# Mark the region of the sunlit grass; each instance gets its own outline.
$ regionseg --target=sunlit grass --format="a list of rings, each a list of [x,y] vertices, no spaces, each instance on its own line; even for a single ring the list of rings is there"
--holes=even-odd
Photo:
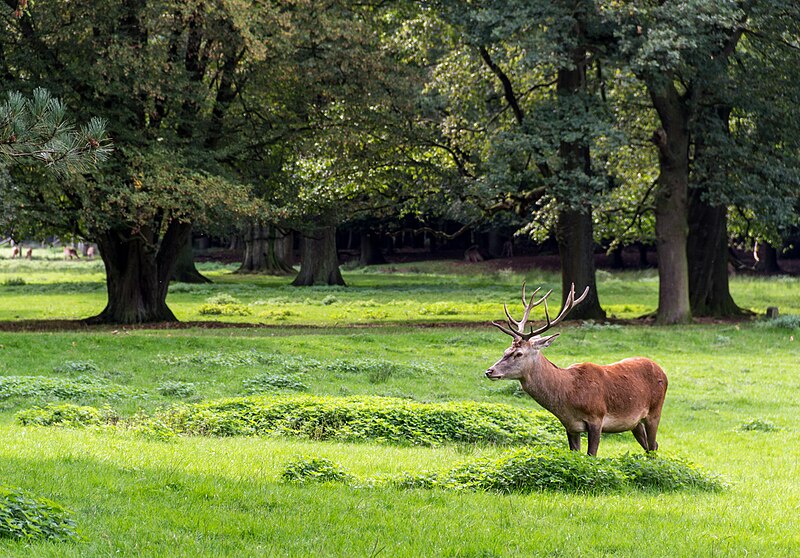
[[[217,321],[279,325],[321,325],[483,322],[502,318],[502,303],[509,303],[512,309],[518,305],[520,285],[524,279],[531,285],[560,290],[560,277],[555,273],[536,270],[526,273],[514,273],[509,270],[495,271],[454,262],[420,262],[344,271],[348,287],[324,287],[298,288],[290,286],[291,278],[234,274],[235,265],[201,264],[200,269],[215,283],[195,285],[177,283],[171,284],[168,304],[179,319],[185,321]],[[98,314],[107,303],[102,262],[54,260],[0,260],[0,320],[79,319]],[[616,273],[598,272],[598,290],[600,299],[610,318],[629,319],[652,313],[657,309],[658,283],[656,270]],[[800,299],[793,294],[800,285],[800,279],[787,277],[765,278],[739,275],[731,280],[731,290],[737,304],[761,316],[768,306],[778,306],[782,314],[800,314]],[[207,313],[208,300],[221,294],[236,298],[247,311],[226,315]]]
[[[526,495],[293,485],[279,481],[285,464],[302,456],[324,456],[359,477],[445,469],[474,458],[498,456],[502,447],[447,445],[433,449],[370,443],[348,444],[273,437],[179,437],[164,442],[124,430],[19,427],[14,412],[51,401],[111,407],[125,417],[141,411],[152,413],[170,405],[246,394],[251,379],[264,374],[289,374],[313,395],[381,395],[427,402],[470,400],[536,408],[508,382],[490,382],[482,375],[508,345],[508,338],[487,323],[502,316],[502,302],[518,303],[522,273],[469,273],[466,265],[436,263],[346,272],[349,288],[292,289],[287,278],[233,275],[229,265],[206,269],[215,284],[173,287],[168,302],[182,320],[240,318],[199,314],[197,309],[212,296],[226,292],[254,310],[242,319],[277,326],[268,328],[0,333],[0,377],[45,377],[81,384],[89,376],[102,388],[67,397],[41,390],[0,396],[0,476],[4,483],[56,501],[72,509],[84,542],[27,544],[0,540],[0,555],[13,557],[160,556],[670,556],[793,556],[799,546],[800,453],[795,444],[800,398],[800,329],[745,323],[697,325],[677,328],[595,324],[569,325],[546,355],[561,366],[580,361],[606,363],[637,354],[653,358],[665,368],[670,382],[659,435],[660,453],[688,459],[727,480],[731,487],[719,493],[571,495],[545,492]],[[71,267],[98,263],[47,261],[39,280],[27,275],[23,285],[5,285],[3,279],[21,274],[0,259],[0,319],[84,317],[100,311],[106,300],[99,266],[90,280]],[[654,271],[600,275],[599,292],[605,308],[619,318],[655,310],[658,286]],[[766,306],[780,306],[782,314],[800,314],[800,294],[796,278],[763,279],[738,276],[731,283],[736,302],[762,313]],[[398,373],[370,374],[334,365],[282,370],[242,356],[252,353],[326,362],[354,362],[367,359],[404,366]],[[601,457],[641,451],[630,433],[603,437]],[[557,274],[537,272],[526,275],[530,284],[560,285]],[[415,327],[449,321],[466,323],[449,327]]]

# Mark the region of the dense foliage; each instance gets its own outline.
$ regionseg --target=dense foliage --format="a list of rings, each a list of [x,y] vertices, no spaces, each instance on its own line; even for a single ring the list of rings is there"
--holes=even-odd
[[[179,435],[230,436],[251,436],[288,435],[316,440],[371,441],[401,445],[436,446],[447,443],[514,445],[532,443],[545,446],[561,444],[561,427],[549,414],[537,411],[523,411],[507,405],[469,402],[424,403],[384,397],[327,397],[289,394],[281,395],[243,397],[181,405],[156,413],[152,417],[136,416],[120,423],[146,429],[150,426]],[[77,426],[116,422],[118,417],[109,411],[66,404],[59,404],[20,411],[16,420],[22,424]]]
[[[50,500],[33,496],[22,490],[0,486],[0,538],[9,538],[32,542],[40,539],[58,541],[73,541],[78,539],[75,522],[72,518],[72,514],[60,505]]]
[[[356,485],[387,485],[407,489],[421,488],[434,489],[486,491],[506,493],[527,493],[537,491],[552,491],[593,494],[626,490],[638,490],[658,492],[668,492],[685,490],[716,491],[724,489],[727,485],[720,477],[703,471],[685,460],[652,454],[628,454],[613,458],[595,458],[562,449],[534,447],[511,451],[500,457],[472,460],[443,472],[409,472],[373,479],[358,479],[332,460],[316,457],[301,457],[286,464],[281,474],[283,480],[293,482],[335,482]]]
[[[255,396],[200,403],[175,407],[155,416],[155,420],[179,434],[218,436],[251,435],[290,435],[319,440],[364,441],[369,440],[406,445],[436,446],[443,443],[538,444],[557,444],[560,437],[560,426],[546,413],[520,410],[506,405],[465,402],[423,403],[383,397],[354,397],[350,398],[289,395]]]

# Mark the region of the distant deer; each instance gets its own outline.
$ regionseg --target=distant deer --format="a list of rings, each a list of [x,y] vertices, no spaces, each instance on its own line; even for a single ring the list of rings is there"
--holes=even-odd
[[[15,245],[12,249],[11,255],[11,259],[19,258],[20,256],[20,247]]]
[[[485,376],[493,380],[515,379],[520,381],[522,389],[542,406],[556,416],[565,428],[570,449],[580,451],[580,433],[588,432],[588,455],[597,455],[601,432],[622,432],[630,430],[640,445],[647,451],[655,451],[658,447],[656,436],[668,382],[664,371],[654,361],[640,357],[629,358],[609,365],[598,365],[591,363],[574,364],[566,368],[559,368],[542,355],[541,351],[550,345],[559,333],[542,338],[542,334],[562,321],[572,309],[588,295],[588,287],[577,300],[573,285],[557,318],[551,321],[546,301],[552,290],[535,301],[538,287],[528,301],[523,282],[522,291],[524,310],[522,320],[513,320],[504,304],[508,328],[501,322],[492,322],[503,332],[513,337],[512,346],[505,351],[503,357],[486,371]],[[544,303],[546,322],[542,327],[524,332],[532,308]]]
[[[25,255],[25,258],[29,260],[32,260],[32,248],[28,248]]]
[[[87,248],[86,255],[87,259],[92,260],[94,259],[95,253],[95,249],[93,245],[91,245]]]
[[[73,258],[80,259],[80,257],[77,252],[77,251],[74,247],[66,246],[63,248],[64,258],[66,261],[67,259],[72,260]]]
[[[484,259],[480,252],[478,245],[473,245],[468,248],[464,253],[465,261],[472,263],[482,262]]]

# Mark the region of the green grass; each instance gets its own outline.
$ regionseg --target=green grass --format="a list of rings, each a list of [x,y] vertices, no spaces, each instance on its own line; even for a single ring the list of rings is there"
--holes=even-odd
[[[289,286],[290,278],[234,274],[236,265],[200,264],[199,269],[214,280],[214,284],[172,284],[167,301],[178,318],[184,321],[217,321],[279,325],[319,325],[437,323],[487,321],[502,318],[502,304],[518,305],[521,280],[526,279],[528,284],[559,289],[560,277],[555,273],[536,270],[523,274],[508,270],[490,271],[484,267],[453,261],[379,266],[343,272],[349,287],[327,287],[297,288]],[[79,319],[99,313],[105,305],[106,295],[101,261],[33,260],[0,260],[0,321],[34,319]],[[598,289],[602,304],[612,318],[634,318],[656,310],[658,285],[656,269],[615,274],[602,271],[598,273]],[[794,295],[800,287],[800,278],[787,277],[769,278],[738,276],[731,281],[731,290],[738,304],[762,315],[767,306],[778,306],[782,314],[800,314],[800,299]],[[237,300],[236,304],[213,304],[221,298]]]
[[[404,268],[402,273],[350,272],[348,289],[290,289],[285,279],[232,276],[224,269],[211,272],[218,284],[170,293],[170,303],[185,320],[210,297],[224,292],[255,308],[297,312],[270,323],[323,327],[0,333],[0,376],[14,380],[0,385],[0,476],[3,484],[64,505],[76,522],[81,542],[22,542],[0,539],[1,556],[464,556],[793,556],[800,547],[800,452],[795,443],[800,405],[800,330],[743,323],[680,327],[566,327],[546,355],[560,366],[583,360],[604,363],[635,355],[649,356],[662,365],[671,379],[659,436],[662,455],[686,459],[725,479],[730,487],[718,492],[622,491],[604,494],[533,492],[529,494],[290,483],[280,478],[287,465],[305,456],[328,459],[359,479],[457,469],[467,462],[499,459],[508,449],[484,444],[444,444],[437,447],[396,446],[389,443],[318,441],[284,437],[172,437],[163,441],[128,429],[24,427],[14,423],[15,412],[48,402],[111,407],[125,418],[143,412],[153,415],[176,403],[193,403],[248,394],[254,384],[279,395],[298,393],[274,377],[302,383],[310,396],[391,396],[419,402],[477,401],[536,409],[507,382],[489,382],[481,374],[506,348],[508,338],[487,325],[420,328],[402,322],[483,322],[500,317],[503,302],[517,302],[520,276],[505,274],[469,275],[444,267],[425,273]],[[87,297],[95,310],[75,310],[77,318],[102,308],[102,290],[62,269],[43,273],[54,281],[0,287],[0,319],[66,316]],[[732,287],[738,303],[755,308],[778,305],[784,314],[800,313],[797,280],[736,278]],[[600,290],[606,307],[654,308],[657,283],[647,273],[602,276]],[[602,458],[642,453],[631,434],[604,436],[599,453]],[[359,309],[397,312],[395,317],[368,319]],[[439,303],[438,314],[411,314],[411,308]],[[556,283],[555,275],[530,274],[529,282]],[[348,307],[353,317],[338,323],[330,313]],[[471,309],[469,313],[448,314],[447,305]],[[392,325],[367,328],[353,327],[368,322]],[[47,308],[63,308],[65,313],[48,313]]]

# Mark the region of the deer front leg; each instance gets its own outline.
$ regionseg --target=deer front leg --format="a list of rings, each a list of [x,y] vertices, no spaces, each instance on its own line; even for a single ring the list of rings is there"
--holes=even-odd
[[[602,427],[602,421],[594,423],[586,423],[588,436],[588,455],[596,456],[600,439]]]
[[[567,431],[567,435],[568,439],[569,447],[571,451],[580,451],[580,432],[573,432]]]

